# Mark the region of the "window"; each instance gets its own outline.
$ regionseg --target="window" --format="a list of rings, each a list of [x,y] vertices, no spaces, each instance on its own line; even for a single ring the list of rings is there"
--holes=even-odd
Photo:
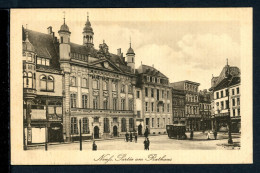
[[[129,130],[132,131],[134,130],[134,119],[133,118],[129,118]]]
[[[128,86],[128,93],[132,93],[132,85],[130,83]]]
[[[33,62],[32,54],[29,53],[27,57],[28,62]]]
[[[137,98],[140,98],[140,91],[137,91]]]
[[[104,118],[104,133],[109,133],[110,132],[109,119],[108,118]]]
[[[26,81],[28,81],[27,77],[27,73],[25,72],[23,72],[23,85],[25,88],[28,87],[28,82]]]
[[[46,59],[44,58],[42,58],[42,65],[46,65]]]
[[[160,118],[157,118],[157,126],[159,129],[160,125]]]
[[[40,90],[46,90],[47,82],[47,77],[45,75],[41,75],[40,78]]]
[[[26,88],[33,88],[33,74],[30,72],[26,73],[25,71],[24,73],[24,83]]]
[[[155,82],[155,78],[153,76],[152,78],[152,82]]]
[[[162,90],[162,98],[164,98],[164,90]]]
[[[93,109],[98,109],[98,97],[94,97],[93,100]]]
[[[229,101],[228,100],[224,101],[226,102],[226,109],[229,109]]]
[[[235,116],[235,109],[233,109],[233,116]]]
[[[221,99],[223,96],[223,91],[221,91]]]
[[[115,91],[117,90],[117,84],[116,83],[112,83],[112,90]]]
[[[158,77],[157,79],[157,83],[160,83],[160,79]]]
[[[168,118],[168,124],[170,124],[170,118]]]
[[[228,96],[228,89],[226,89],[225,92],[226,96]]]
[[[237,98],[237,105],[240,105],[240,98]]]
[[[75,108],[76,106],[76,94],[72,94],[70,95],[71,97],[71,108]]]
[[[154,112],[154,102],[151,102],[151,111]]]
[[[61,43],[63,43],[63,37],[61,37]]]
[[[153,99],[154,95],[154,90],[155,89],[151,88],[151,96]]]
[[[123,118],[121,120],[121,132],[126,132],[127,131],[126,126],[126,120],[127,119]]]
[[[125,93],[125,85],[123,83],[121,86],[121,93]]]
[[[133,100],[131,99],[130,98],[128,102],[129,104],[129,110],[133,110]]]
[[[46,66],[49,66],[50,64],[50,60],[48,59],[46,59]]]
[[[88,99],[87,95],[82,95],[82,108],[87,108],[88,106],[87,107]]]
[[[76,77],[72,76],[70,78],[70,86],[76,86]]]
[[[236,88],[237,92],[238,95],[239,93],[239,88],[240,87]]]
[[[94,122],[97,123],[99,122],[99,117],[94,117]]]
[[[88,118],[83,118],[83,133],[85,134],[89,134],[90,133],[89,126],[89,122]]]
[[[240,108],[238,108],[238,116],[240,116]]]
[[[141,115],[141,111],[137,111],[137,115],[139,119]]]
[[[71,134],[78,134],[77,120],[77,118],[76,117],[72,117],[71,120]]]
[[[169,91],[167,91],[167,99],[169,99]]]
[[[113,110],[117,110],[117,99],[115,98],[113,98]]]
[[[235,91],[236,90],[232,89],[232,95],[235,95]]]
[[[145,111],[148,112],[148,102],[145,102]]]
[[[219,92],[216,93],[216,97],[218,100],[219,96]]]
[[[103,109],[107,110],[108,108],[108,99],[106,98],[104,98],[103,103]]]
[[[99,89],[98,82],[99,81],[95,80],[93,82],[93,89]]]
[[[42,63],[41,62],[41,58],[39,57],[37,57],[37,64],[41,65]]]
[[[166,105],[162,104],[162,112],[166,111],[165,110],[164,108],[165,106]]]
[[[148,88],[145,87],[145,96],[148,97]]]
[[[118,119],[117,118],[113,118],[113,122],[116,123],[118,122]]]
[[[152,127],[154,127],[154,118],[152,118]]]
[[[170,112],[170,104],[167,104],[167,112]]]
[[[232,106],[235,106],[235,99],[232,99]]]
[[[157,104],[157,112],[161,111],[159,110],[159,106]]]
[[[150,82],[150,76],[147,76],[147,82]]]
[[[48,76],[47,85],[47,90],[49,91],[53,91],[54,89],[54,78],[52,76]]]
[[[125,99],[121,99],[121,110],[125,110]]]
[[[87,80],[88,79],[84,78],[82,80],[82,87],[87,88]]]
[[[160,94],[159,93],[159,89],[157,89],[157,100],[161,99],[159,98]]]
[[[225,102],[221,101],[221,110],[224,109],[224,103]]]

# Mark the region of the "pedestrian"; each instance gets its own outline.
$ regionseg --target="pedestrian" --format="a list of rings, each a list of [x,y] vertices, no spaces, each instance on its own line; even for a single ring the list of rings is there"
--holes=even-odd
[[[96,146],[95,141],[93,141],[92,150],[95,151],[97,150],[97,144]]]
[[[135,143],[137,143],[137,133],[135,133]]]
[[[127,143],[129,139],[129,135],[127,131],[125,135],[126,137],[126,141]]]
[[[147,150],[147,138],[145,138],[144,143],[144,150]]]
[[[217,130],[215,128],[214,133],[214,137],[216,141],[217,138]]]
[[[207,135],[207,140],[210,140],[210,130],[208,130]]]
[[[147,138],[147,150],[149,150],[149,147],[150,143],[149,138]]]
[[[148,136],[148,128],[147,127],[144,134],[146,139]]]
[[[130,132],[130,142],[132,142],[133,136],[132,137],[132,132]]]
[[[193,129],[191,129],[190,134],[190,140],[194,139],[193,138]]]

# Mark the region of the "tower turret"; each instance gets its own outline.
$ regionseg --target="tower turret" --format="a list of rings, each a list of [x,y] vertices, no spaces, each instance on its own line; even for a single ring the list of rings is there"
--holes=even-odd
[[[64,18],[64,22],[62,26],[61,26],[59,31],[58,32],[60,37],[59,42],[60,43],[59,47],[60,57],[60,61],[69,61],[70,59],[70,37],[71,31],[70,33],[69,28],[66,24],[65,21],[65,15]]]
[[[135,55],[134,51],[131,46],[131,38],[130,41],[130,46],[126,54],[127,60],[127,66],[130,66],[132,71],[134,72],[135,68]]]
[[[94,46],[93,41],[93,37],[94,33],[92,28],[91,25],[90,21],[89,20],[89,16],[87,13],[87,23],[86,21],[85,26],[83,30],[83,45],[86,45],[88,47],[92,47]]]

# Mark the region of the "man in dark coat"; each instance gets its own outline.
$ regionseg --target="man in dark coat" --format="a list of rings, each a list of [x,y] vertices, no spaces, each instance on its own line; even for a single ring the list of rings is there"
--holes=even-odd
[[[190,140],[194,139],[193,138],[193,129],[191,129],[190,136]]]
[[[96,146],[95,141],[93,141],[92,149],[93,151],[97,150],[97,144]]]
[[[129,136],[129,135],[126,131],[125,137],[126,135],[126,142],[128,142]]]
[[[145,138],[144,145],[144,150],[147,150],[147,138]]]
[[[132,137],[132,132],[130,132],[130,142],[132,142],[133,136]]]
[[[150,142],[148,137],[147,140],[147,150],[149,150]]]
[[[214,130],[214,137],[216,141],[217,138],[217,130]]]
[[[148,136],[148,128],[147,127],[144,134],[146,139]]]
[[[135,132],[135,143],[137,143],[137,134]]]

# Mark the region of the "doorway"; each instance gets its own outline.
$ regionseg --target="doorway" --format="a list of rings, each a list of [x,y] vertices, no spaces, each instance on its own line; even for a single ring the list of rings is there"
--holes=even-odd
[[[63,140],[63,135],[62,131],[63,127],[61,123],[52,123],[48,129],[48,141],[51,142],[62,142]]]
[[[99,137],[99,128],[100,127],[96,126],[94,128],[94,139],[98,139]]]
[[[113,129],[113,136],[116,137],[118,136],[117,127],[118,126],[114,126]]]
[[[142,135],[142,126],[141,123],[138,127],[138,135]]]

